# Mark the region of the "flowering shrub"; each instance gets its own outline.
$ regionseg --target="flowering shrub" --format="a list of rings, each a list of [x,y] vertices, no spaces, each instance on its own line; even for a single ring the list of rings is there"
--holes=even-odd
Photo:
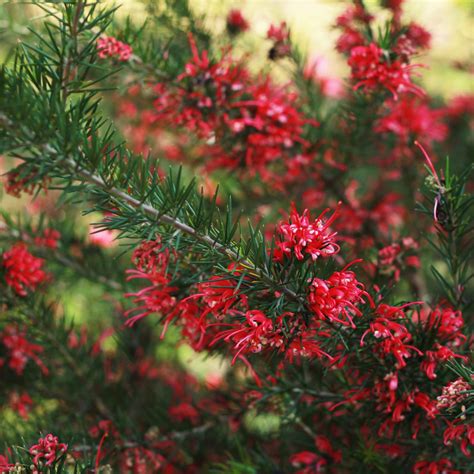
[[[0,141],[5,190],[10,196],[0,224],[0,423],[0,472],[121,472],[346,473],[355,472],[472,473],[474,373],[470,366],[473,269],[471,157],[473,97],[459,96],[447,101],[426,93],[421,53],[430,48],[431,36],[420,24],[406,21],[401,0],[387,0],[371,11],[358,0],[334,21],[340,35],[335,46],[348,65],[345,81],[324,71],[324,58],[307,58],[300,49],[287,22],[271,23],[259,42],[249,15],[234,8],[222,20],[222,31],[208,31],[185,0],[149,5],[147,22],[138,26],[133,17],[125,21],[103,5],[76,0],[51,4],[34,2],[47,13],[42,25],[8,55],[0,76]],[[247,37],[266,52],[265,66],[252,68]]]

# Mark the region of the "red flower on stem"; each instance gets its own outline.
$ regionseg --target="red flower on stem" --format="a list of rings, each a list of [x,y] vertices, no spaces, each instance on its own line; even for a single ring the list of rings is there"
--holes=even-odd
[[[5,282],[20,296],[27,296],[27,290],[34,290],[47,279],[47,275],[42,269],[45,260],[35,257],[29,253],[24,243],[17,243],[7,251],[3,253],[2,259],[5,272]]]
[[[38,438],[38,444],[31,446],[29,452],[33,457],[33,463],[37,469],[42,466],[50,466],[62,455],[68,450],[68,444],[60,443],[57,437],[51,434],[47,434],[44,438]]]

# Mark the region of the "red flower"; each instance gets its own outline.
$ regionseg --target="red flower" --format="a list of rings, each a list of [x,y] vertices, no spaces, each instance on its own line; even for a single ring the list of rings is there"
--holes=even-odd
[[[414,135],[421,141],[428,144],[441,141],[445,139],[448,132],[448,128],[441,120],[444,115],[444,111],[440,109],[433,109],[425,101],[421,101],[417,98],[409,97],[403,97],[396,101],[390,101],[386,104],[388,113],[381,118],[375,128],[376,131],[385,133],[390,132],[397,136],[402,145],[411,145],[410,141]]]
[[[274,41],[275,42],[284,42],[288,40],[289,39],[289,35],[290,33],[288,28],[286,22],[281,22],[279,26],[271,25],[270,26],[267,32],[267,38]]]
[[[436,402],[430,398],[426,393],[418,392],[413,395],[414,404],[418,406],[423,409],[426,413],[427,418],[434,419],[439,412],[437,406]]]
[[[176,299],[173,293],[179,289],[168,285],[170,280],[159,271],[151,273],[147,273],[137,270],[129,270],[126,272],[130,275],[126,280],[137,279],[141,279],[150,280],[151,285],[140,290],[138,292],[125,294],[126,297],[133,297],[133,303],[140,305],[124,313],[129,319],[124,323],[128,326],[133,326],[136,322],[149,315],[155,313],[167,316],[167,321],[166,327],[170,319],[175,314],[171,312],[176,306]]]
[[[334,463],[340,463],[342,460],[342,452],[339,450],[335,450],[332,445],[329,439],[322,435],[318,435],[315,439],[315,445],[319,452],[328,456],[332,459]]]
[[[378,352],[380,353],[381,357],[385,357],[390,354],[397,360],[395,367],[398,369],[405,367],[406,365],[405,359],[411,357],[411,353],[415,352],[419,355],[423,355],[423,352],[414,346],[405,344],[405,342],[399,337],[391,337],[385,339],[377,345]]]
[[[104,59],[108,57],[117,57],[119,61],[128,61],[132,54],[132,50],[131,46],[120,41],[115,38],[111,37],[104,36],[97,40],[97,49],[99,58]]]
[[[11,171],[6,174],[6,181],[4,184],[5,191],[6,193],[15,197],[20,197],[22,192],[32,195],[37,191],[39,191],[42,187],[46,191],[49,178],[44,178],[42,183],[30,182],[35,179],[36,173],[33,172],[25,177],[21,172]]]
[[[38,443],[30,448],[29,452],[33,457],[33,463],[37,469],[41,465],[49,466],[55,462],[58,458],[66,452],[68,448],[67,444],[59,443],[58,437],[48,434],[43,438],[39,438]]]
[[[33,404],[33,401],[27,392],[20,394],[16,392],[11,392],[9,399],[9,404],[10,408],[19,414],[22,418],[26,420],[28,418],[28,414]]]
[[[419,461],[413,466],[413,474],[461,474],[461,471],[457,470],[451,469],[452,465],[451,461],[445,458],[435,461],[429,461],[425,460]]]
[[[357,307],[358,304],[365,303],[364,297],[371,302],[371,298],[365,290],[363,284],[358,281],[353,272],[344,269],[340,272],[334,272],[326,281],[315,277],[310,284],[310,291],[308,299],[311,309],[320,319],[332,322],[337,322],[344,325],[355,327],[353,320],[353,316],[361,316],[361,312]]]
[[[299,469],[294,474],[315,474],[323,472],[327,463],[325,459],[315,453],[307,451],[303,451],[290,456],[290,462],[292,466]]]
[[[176,299],[173,295],[179,288],[168,285],[171,281],[167,272],[167,268],[169,260],[169,252],[162,250],[160,241],[145,241],[134,251],[132,260],[135,264],[137,269],[133,269],[127,270],[128,277],[127,280],[140,279],[149,280],[150,285],[134,293],[128,293],[124,295],[127,297],[133,297],[133,303],[140,305],[124,313],[126,317],[132,316],[124,323],[128,326],[132,326],[141,319],[151,314],[156,313],[166,317],[165,327],[163,331],[163,335],[169,323],[176,316]]]
[[[437,397],[437,407],[440,409],[447,409],[448,411],[453,408],[464,400],[469,397],[468,390],[471,390],[471,386],[468,382],[461,378],[459,378],[454,381],[443,387],[442,394]]]
[[[44,229],[42,236],[35,237],[34,241],[36,245],[52,249],[56,249],[58,246],[58,241],[61,236],[57,230],[48,228],[49,229]]]
[[[465,341],[466,337],[461,331],[464,324],[464,320],[461,311],[456,311],[448,306],[442,305],[437,305],[430,313],[426,322],[428,329],[436,331],[438,339],[449,341],[453,341],[455,345],[459,345],[463,341]]]
[[[226,22],[229,33],[233,34],[237,34],[249,30],[249,24],[242,14],[240,10],[233,9],[229,11]]]
[[[215,344],[218,340],[223,340],[227,342],[231,341],[236,344],[232,347],[237,350],[231,364],[234,364],[239,355],[251,352],[256,353],[261,352],[264,347],[271,343],[275,345],[274,336],[275,338],[274,328],[272,320],[265,315],[262,311],[256,310],[250,310],[245,313],[245,319],[242,323],[227,324],[233,327],[218,334],[216,338],[212,341],[211,345]]]
[[[337,210],[328,220],[323,221],[323,217],[330,210],[327,209],[317,218],[311,223],[309,213],[306,208],[301,216],[299,215],[293,202],[290,217],[290,222],[287,224],[280,224],[278,227],[278,236],[281,240],[276,243],[280,252],[276,252],[276,258],[280,261],[282,256],[294,254],[298,260],[303,260],[309,254],[314,262],[319,257],[327,257],[332,256],[339,252],[339,247],[335,242],[336,232],[330,232],[329,227],[336,217]]]
[[[211,312],[217,319],[222,319],[234,304],[238,302],[246,302],[246,295],[239,295],[236,282],[230,279],[215,276],[210,278],[209,281],[201,283],[197,286],[199,293],[192,297],[201,297],[207,307],[203,312],[201,317],[204,317]]]
[[[448,428],[444,432],[443,439],[445,446],[451,445],[455,441],[460,441],[460,446],[461,450],[465,456],[470,456],[469,446],[474,446],[474,427],[472,424],[462,423],[456,421],[449,424]]]
[[[15,465],[11,463],[9,463],[8,458],[5,456],[0,454],[0,473],[10,473],[13,467],[14,469]]]
[[[8,362],[8,366],[19,375],[21,376],[29,360],[34,361],[44,374],[48,374],[48,370],[38,356],[38,355],[44,351],[43,347],[39,345],[30,343],[26,338],[26,331],[21,331],[13,326],[7,326],[0,335],[0,340],[7,350]],[[0,366],[4,364],[6,360],[0,359]]]
[[[336,49],[341,53],[348,54],[354,47],[364,45],[365,41],[364,37],[361,33],[354,29],[350,28],[346,28],[345,30],[338,39],[336,43]]]
[[[385,58],[383,50],[373,43],[368,46],[357,46],[353,48],[348,62],[351,69],[352,78],[355,83],[354,89],[363,88],[370,91],[380,87],[388,88],[396,101],[399,92],[411,92],[421,96],[423,95],[422,89],[412,83],[410,75],[411,71],[417,65],[410,65],[403,63],[399,60],[390,61]]]
[[[199,413],[191,404],[187,403],[182,403],[175,406],[170,407],[168,411],[170,416],[175,420],[181,422],[188,420],[194,423],[199,422]]]
[[[452,358],[459,358],[465,361],[466,357],[456,354],[452,350],[447,347],[436,344],[436,351],[426,351],[425,356],[426,359],[421,363],[420,369],[425,372],[427,376],[430,380],[434,380],[436,377],[435,371],[437,366],[439,362],[444,362]]]
[[[47,279],[47,275],[42,269],[44,260],[36,257],[29,253],[24,243],[17,243],[2,255],[3,262],[3,266],[5,270],[5,281],[19,296],[27,296],[27,289],[34,290],[39,285]]]

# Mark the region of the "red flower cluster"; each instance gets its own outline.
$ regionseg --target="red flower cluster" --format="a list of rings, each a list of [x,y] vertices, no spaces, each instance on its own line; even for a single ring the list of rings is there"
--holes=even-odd
[[[97,50],[99,58],[103,59],[108,58],[116,58],[120,61],[128,61],[132,54],[132,50],[131,46],[120,41],[113,37],[104,36],[97,40]]]
[[[461,474],[461,471],[456,469],[452,469],[453,465],[452,462],[445,458],[443,458],[436,461],[422,460],[417,462],[413,467],[413,474]]]
[[[5,282],[20,296],[27,296],[27,290],[34,290],[47,279],[47,275],[42,269],[45,260],[35,257],[29,253],[24,243],[17,243],[7,251],[4,252],[2,258],[3,267],[5,272]]]
[[[369,295],[365,290],[363,284],[356,279],[354,272],[347,271],[347,266],[340,272],[335,272],[326,280],[315,278],[310,282],[310,286],[308,300],[310,308],[319,319],[338,323],[355,328],[353,317],[362,315],[361,311],[356,307],[361,303],[365,303],[364,297],[373,305],[372,301]]]
[[[320,257],[329,257],[339,253],[339,247],[335,242],[336,232],[329,232],[329,227],[336,217],[337,210],[328,220],[323,221],[323,217],[330,210],[327,209],[311,223],[309,213],[306,208],[301,216],[299,215],[293,203],[290,215],[290,222],[286,224],[281,223],[278,227],[278,237],[280,240],[276,242],[279,251],[275,253],[276,260],[282,260],[284,256],[290,256],[294,253],[298,260],[303,260],[307,254],[314,261]]]
[[[46,466],[50,466],[62,456],[68,450],[68,444],[60,443],[57,437],[51,434],[47,434],[44,438],[38,438],[38,444],[31,446],[29,452],[33,457],[33,463],[37,469],[42,469]]]
[[[52,249],[56,249],[58,246],[58,242],[61,236],[57,230],[48,228],[44,229],[42,235],[34,238],[34,243],[38,246]]]
[[[453,440],[460,443],[460,448],[463,454],[468,457],[471,455],[470,446],[474,446],[474,427],[472,424],[464,423],[460,420],[456,420],[455,422],[449,424],[449,425],[444,432],[443,439],[445,445],[448,446],[453,444]]]
[[[168,128],[170,123],[193,131],[208,142],[202,152],[211,157],[205,164],[207,172],[217,169],[239,169],[251,175],[258,173],[267,182],[282,180],[285,173],[272,172],[271,168],[277,165],[281,168],[289,170],[300,162],[305,161],[305,154],[309,144],[303,137],[305,125],[317,126],[316,122],[306,119],[294,105],[298,100],[296,93],[288,92],[285,87],[276,87],[267,79],[250,80],[249,72],[241,65],[234,63],[227,52],[219,61],[211,61],[207,51],[199,52],[192,35],[190,41],[192,53],[192,60],[186,64],[184,72],[178,76],[177,81],[182,87],[176,87],[159,84],[155,89],[158,97],[155,101],[155,120],[164,122]],[[287,180],[295,177],[288,173]]]
[[[9,367],[18,375],[22,375],[23,372],[28,361],[32,359],[45,375],[48,374],[48,370],[37,354],[41,354],[44,350],[41,345],[30,343],[26,337],[26,330],[22,331],[13,326],[7,326],[0,334],[0,340],[7,352],[7,357],[0,360],[0,367],[7,362]]]
[[[25,392],[20,394],[15,391],[10,394],[9,399],[9,405],[11,409],[19,414],[22,418],[26,420],[33,404],[33,400],[31,398],[28,393]]]
[[[453,346],[457,346],[466,341],[466,337],[462,331],[464,324],[464,320],[461,311],[456,311],[446,304],[442,304],[435,307],[430,313],[425,324],[429,330],[434,330],[438,339],[444,341],[449,341]]]
[[[344,13],[337,18],[336,23],[337,28],[342,30],[342,35],[337,39],[336,48],[340,52],[346,54],[350,53],[351,49],[357,46],[363,45],[365,41],[364,35],[359,30],[360,26],[370,25],[373,19],[372,15],[368,14],[366,10],[359,4],[349,7]]]
[[[471,386],[468,382],[461,378],[459,378],[454,381],[449,383],[447,386],[443,387],[442,394],[437,397],[437,405],[439,409],[443,409],[450,410],[454,408],[469,396],[467,392],[469,390],[471,390]]]
[[[11,171],[6,174],[6,181],[4,184],[5,191],[6,193],[15,197],[21,197],[21,193],[24,192],[31,195],[43,188],[46,190],[49,178],[44,178],[42,183],[31,182],[35,177],[35,173],[33,172],[26,176],[19,172]]]
[[[286,22],[281,22],[280,26],[271,25],[267,32],[267,38],[272,41],[273,41],[273,45],[268,54],[269,59],[276,60],[290,55],[291,50],[290,37],[290,33]]]
[[[171,280],[167,270],[169,259],[169,251],[162,249],[160,241],[146,241],[134,252],[133,259],[137,268],[128,270],[128,280],[139,279],[143,279],[147,280],[152,284],[135,293],[127,293],[125,297],[134,297],[133,302],[140,305],[125,313],[125,316],[130,318],[126,322],[126,326],[132,326],[138,321],[152,313],[157,313],[167,317],[167,321],[170,321],[170,314],[175,307],[176,303],[176,299],[172,294],[178,289],[169,285]]]
[[[429,146],[434,142],[440,142],[446,138],[448,130],[446,125],[441,121],[445,114],[444,110],[431,108],[428,103],[417,98],[403,96],[397,101],[393,100],[389,101],[385,104],[386,113],[380,119],[376,125],[375,132],[394,134],[397,138],[397,149],[391,153],[397,153],[398,149],[404,154],[410,154],[409,150],[412,148],[413,137],[417,137],[418,140]]]
[[[394,243],[379,250],[378,255],[377,267],[380,273],[391,277],[393,276],[394,281],[399,281],[401,272],[402,269],[408,267],[415,268],[419,268],[420,264],[419,257],[413,253],[418,249],[417,243],[411,238],[408,237],[403,239],[400,243]]]
[[[175,443],[172,441],[165,441],[161,442],[154,440],[152,436],[146,436],[146,446],[135,446],[129,447],[127,441],[122,436],[116,426],[109,420],[101,420],[94,426],[90,428],[89,433],[92,437],[100,439],[96,457],[95,468],[96,472],[100,470],[99,466],[103,458],[111,452],[120,448],[120,452],[118,462],[119,468],[118,472],[140,474],[145,474],[149,472],[160,472],[165,465],[169,468],[170,473],[176,472],[167,459],[157,451],[163,448],[175,449]]]
[[[424,94],[423,90],[412,82],[411,77],[411,71],[417,65],[409,65],[397,59],[393,60],[388,59],[381,48],[372,42],[369,46],[357,46],[352,48],[348,62],[351,69],[351,78],[355,82],[354,89],[362,88],[368,91],[372,91],[382,87],[388,89],[392,94],[396,101],[400,92],[410,92],[420,96]]]
[[[271,24],[267,32],[267,38],[275,42],[284,42],[288,40],[289,38],[289,30],[287,25],[286,22],[280,22],[282,23],[278,26],[272,25]]]
[[[0,454],[0,473],[7,473],[11,472],[11,469],[15,467],[15,465],[9,462],[8,458],[5,456]]]
[[[227,29],[230,34],[236,34],[244,32],[249,29],[249,24],[247,20],[243,16],[241,10],[233,9],[229,11],[226,22]]]
[[[407,61],[410,55],[414,55],[417,51],[430,48],[431,34],[421,26],[415,23],[410,23],[406,29],[405,33],[400,35],[394,48],[394,52],[400,57]]]

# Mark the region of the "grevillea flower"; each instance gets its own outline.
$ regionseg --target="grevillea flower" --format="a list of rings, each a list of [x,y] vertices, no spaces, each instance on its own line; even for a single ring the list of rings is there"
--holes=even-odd
[[[369,328],[363,334],[361,338],[361,346],[364,346],[364,340],[368,334],[372,334],[374,338],[378,339],[393,338],[397,338],[406,342],[412,339],[412,337],[407,328],[402,322],[407,318],[403,310],[410,306],[421,304],[421,302],[411,302],[400,306],[392,306],[382,303],[377,307],[374,313],[374,320],[369,323]]]
[[[52,434],[48,434],[43,438],[38,438],[38,444],[31,446],[29,452],[33,457],[33,463],[37,469],[42,466],[50,466],[62,455],[66,452],[68,448],[67,444],[60,443],[57,437]]]
[[[29,253],[24,243],[17,243],[7,251],[3,253],[2,259],[5,272],[5,282],[20,296],[27,296],[27,290],[34,290],[47,279],[47,275],[42,269],[45,260],[35,257]]]
[[[461,471],[451,469],[453,465],[451,461],[445,458],[443,458],[436,461],[424,460],[419,461],[414,464],[413,469],[413,474],[461,474]]]
[[[433,351],[429,350],[425,352],[425,360],[421,364],[420,369],[425,372],[427,376],[430,380],[434,380],[436,377],[435,371],[439,362],[444,362],[453,358],[459,358],[466,361],[466,357],[456,354],[450,349],[437,343],[435,346],[436,350]]]
[[[320,358],[324,357],[330,360],[333,360],[332,356],[326,352],[322,350],[319,340],[321,337],[326,335],[310,329],[306,329],[302,321],[295,320],[294,326],[299,329],[286,347],[285,358],[292,363],[295,359],[304,358]]]
[[[9,473],[15,466],[15,465],[9,462],[8,457],[1,454],[0,455],[0,473]]]
[[[30,343],[26,337],[26,332],[24,329],[23,331],[13,326],[7,326],[0,334],[0,341],[6,349],[7,355],[6,359],[0,359],[0,366],[7,362],[10,368],[19,375],[23,375],[22,374],[28,361],[32,359],[45,375],[48,375],[48,370],[41,360],[38,355],[44,351],[43,347],[37,344]]]
[[[149,315],[155,313],[166,316],[166,320],[163,334],[176,313],[176,298],[173,294],[177,291],[177,287],[170,286],[171,280],[167,270],[170,254],[168,250],[163,250],[160,241],[145,241],[133,252],[132,261],[136,264],[136,269],[130,269],[126,271],[128,275],[127,280],[141,279],[149,281],[150,285],[134,293],[128,293],[124,295],[127,297],[133,297],[133,303],[138,305],[125,313],[125,316],[130,318],[124,323],[128,326],[133,326],[136,322]]]
[[[403,96],[398,100],[390,100],[385,104],[387,112],[380,119],[377,123],[375,130],[377,132],[394,134],[398,139],[401,145],[406,146],[411,144],[412,137],[415,136],[421,141],[429,145],[435,142],[439,142],[444,140],[448,133],[448,129],[442,120],[445,114],[444,110],[431,108],[426,100],[407,96]]]
[[[120,456],[119,463],[120,467],[118,471],[123,473],[128,472],[135,474],[145,474],[151,472],[161,472],[164,466],[170,467],[169,461],[168,461],[159,453],[158,453],[153,449],[148,449],[142,446],[141,446],[124,449]]]
[[[308,301],[311,309],[319,319],[335,322],[355,328],[353,317],[362,315],[361,311],[356,307],[361,303],[365,303],[365,298],[373,305],[372,301],[368,293],[364,290],[364,285],[357,280],[354,272],[348,271],[347,266],[340,272],[335,272],[326,280],[315,278],[311,281]]]
[[[368,46],[357,46],[353,48],[348,62],[351,69],[351,78],[355,82],[354,89],[362,88],[368,91],[383,87],[389,90],[397,101],[399,92],[410,92],[420,96],[424,94],[423,90],[412,82],[411,77],[411,72],[413,68],[418,67],[418,65],[409,65],[396,59],[389,61],[384,54],[383,50],[374,43],[372,43]]]
[[[232,34],[237,34],[249,30],[249,24],[247,20],[243,16],[241,11],[237,9],[233,9],[228,12],[226,22],[227,30]]]
[[[382,358],[384,358],[389,355],[391,355],[395,358],[396,362],[395,367],[398,369],[405,367],[406,363],[405,359],[411,357],[412,353],[414,352],[421,356],[423,352],[414,346],[406,344],[406,340],[405,340],[400,337],[390,337],[385,339],[376,346],[376,349]]]
[[[318,257],[329,257],[339,253],[339,248],[335,239],[337,233],[329,231],[329,227],[336,217],[337,211],[327,220],[322,219],[329,210],[327,209],[311,223],[309,212],[306,208],[301,216],[299,215],[294,204],[292,204],[289,223],[282,223],[278,226],[277,233],[278,239],[276,245],[280,251],[276,252],[275,256],[279,261],[284,256],[289,256],[293,253],[298,260],[303,260],[308,254],[314,262]]]
[[[437,397],[437,408],[442,409],[451,410],[459,404],[464,400],[469,397],[468,391],[472,389],[471,385],[465,380],[461,378],[459,378],[454,381],[443,387],[442,394]]]
[[[284,42],[288,40],[289,39],[289,35],[290,33],[288,28],[286,22],[281,22],[279,26],[274,26],[276,25],[271,24],[267,32],[267,38],[275,42]]]
[[[182,422],[187,420],[193,423],[197,423],[199,420],[199,412],[189,403],[184,402],[177,405],[173,406],[168,409],[168,412],[171,418],[176,421]]]
[[[160,123],[168,129],[170,125],[191,131],[207,143],[201,146],[200,154],[210,157],[204,164],[206,171],[221,169],[237,170],[251,176],[257,175],[266,182],[282,188],[285,182],[301,178],[301,172],[295,172],[295,167],[303,168],[312,158],[305,153],[310,144],[304,137],[305,125],[318,126],[317,122],[304,116],[298,108],[300,101],[297,94],[286,86],[274,85],[267,76],[252,79],[244,64],[233,60],[228,49],[218,61],[211,59],[207,50],[199,51],[194,37],[190,34],[189,39],[192,56],[176,79],[179,86],[161,83],[156,86],[155,123]]]
[[[9,404],[10,408],[19,414],[22,418],[26,420],[33,404],[33,400],[31,398],[28,393],[25,392],[20,394],[17,392],[12,392],[9,397]]]
[[[128,319],[125,324],[128,326],[133,326],[138,321],[149,315],[154,313],[166,316],[168,322],[173,309],[176,307],[176,298],[172,294],[179,289],[176,287],[169,286],[170,279],[159,271],[151,273],[146,273],[139,270],[128,270],[129,276],[126,280],[139,279],[149,280],[150,285],[134,293],[128,293],[124,295],[127,297],[133,297],[133,303],[138,305],[124,314]]]
[[[470,456],[471,452],[470,451],[469,446],[474,446],[474,427],[472,424],[464,423],[456,420],[455,422],[449,423],[449,425],[444,432],[443,439],[445,445],[447,446],[451,445],[455,441],[460,442],[460,446],[461,450],[465,456]]]
[[[205,318],[210,312],[216,319],[222,319],[234,305],[240,304],[240,308],[247,308],[247,296],[240,294],[238,287],[238,280],[242,273],[238,265],[233,263],[229,265],[228,270],[235,276],[236,280],[229,278],[214,276],[207,281],[198,284],[197,289],[198,293],[190,297],[193,298],[199,298],[206,306],[200,317]]]
[[[226,324],[232,328],[219,333],[216,338],[212,341],[211,345],[214,345],[217,341],[222,340],[226,342],[230,341],[234,343],[233,349],[237,350],[231,364],[234,364],[239,355],[250,352],[255,353],[261,352],[263,348],[269,344],[279,346],[283,343],[281,335],[276,336],[272,319],[268,318],[262,311],[256,310],[249,310],[244,314],[245,320],[240,323]],[[277,341],[274,340],[277,336]]]
[[[437,407],[436,401],[433,400],[425,393],[415,390],[413,397],[414,404],[423,409],[425,411],[427,419],[434,419],[438,415],[439,411]]]
[[[295,474],[315,474],[324,472],[327,461],[321,456],[315,453],[308,451],[302,451],[291,456],[290,461],[291,465],[296,468]]]
[[[42,183],[32,182],[36,175],[34,172],[31,173],[26,176],[20,172],[15,171],[11,171],[6,174],[6,181],[4,184],[4,188],[6,193],[15,197],[20,197],[22,192],[26,192],[27,194],[32,195],[37,191],[41,189],[46,190],[48,183],[50,180],[49,178],[44,178]]]
[[[453,309],[445,304],[435,307],[430,313],[426,321],[427,328],[436,332],[437,338],[444,341],[452,341],[453,345],[458,345],[466,340],[466,336],[461,332],[464,325],[464,320],[461,311]]]
[[[35,237],[34,241],[35,245],[46,248],[55,249],[58,247],[58,242],[61,236],[59,232],[54,229],[48,228],[44,229],[42,235]]]
[[[104,36],[97,40],[97,49],[99,58],[103,59],[115,57],[120,61],[128,61],[132,54],[132,50],[131,46],[120,41],[113,37]]]
[[[340,463],[342,460],[342,454],[341,450],[334,449],[333,445],[327,437],[322,435],[317,435],[315,439],[315,444],[318,451],[325,455],[330,457],[334,463]]]

